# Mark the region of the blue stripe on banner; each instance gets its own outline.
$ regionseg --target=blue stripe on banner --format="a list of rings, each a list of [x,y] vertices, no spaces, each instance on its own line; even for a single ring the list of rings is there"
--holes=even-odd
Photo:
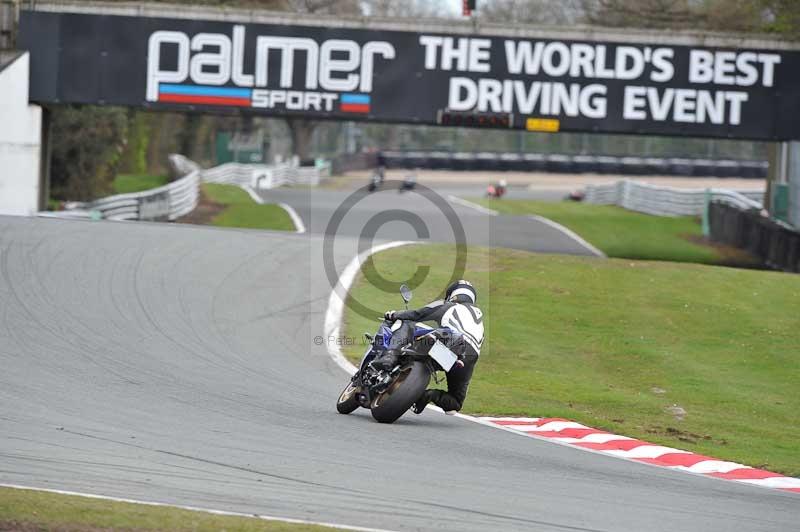
[[[340,98],[341,103],[362,104],[370,105],[370,96],[367,94],[356,94],[352,93],[350,94],[342,94]]]
[[[224,97],[251,98],[251,89],[241,88],[234,88],[188,85],[182,85],[166,84],[162,83],[159,87],[160,93],[169,94]]]

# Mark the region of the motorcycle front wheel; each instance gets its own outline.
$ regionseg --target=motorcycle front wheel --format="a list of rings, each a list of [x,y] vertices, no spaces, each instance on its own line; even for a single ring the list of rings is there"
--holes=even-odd
[[[392,423],[402,416],[424,392],[430,380],[431,375],[428,366],[421,362],[413,362],[403,367],[394,381],[387,390],[375,397],[372,401],[370,407],[373,418],[380,423]]]
[[[337,411],[341,414],[350,414],[360,406],[357,400],[357,388],[351,380],[341,393],[337,402]]]

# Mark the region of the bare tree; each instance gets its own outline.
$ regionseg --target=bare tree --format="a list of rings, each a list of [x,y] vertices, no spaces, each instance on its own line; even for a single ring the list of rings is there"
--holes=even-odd
[[[763,5],[765,22],[763,29],[774,32],[795,40],[800,39],[800,7],[797,0],[760,0],[759,4]]]
[[[290,10],[300,13],[329,14],[339,14],[346,15],[361,14],[361,9],[358,0],[287,0],[289,5]]]
[[[800,2],[796,0],[581,0],[588,22],[605,26],[671,29],[687,29],[738,32],[775,32],[789,38],[800,38]]]
[[[706,28],[713,30],[726,31],[746,32],[759,31],[763,25],[765,12],[763,2],[759,0],[705,0],[700,7],[702,14],[701,20]]]
[[[697,18],[703,14],[691,5],[697,3],[690,0],[583,0],[583,6],[588,23],[614,27],[673,28],[702,27],[702,22]]]
[[[408,0],[404,1],[392,0],[365,0],[361,2],[363,11],[365,16],[387,17],[410,18],[441,18],[452,17],[442,2],[433,2],[426,0]]]
[[[489,2],[481,3],[477,12],[480,19],[492,22],[518,24],[546,24],[567,25],[581,22],[584,16],[583,2],[579,0],[493,0]]]

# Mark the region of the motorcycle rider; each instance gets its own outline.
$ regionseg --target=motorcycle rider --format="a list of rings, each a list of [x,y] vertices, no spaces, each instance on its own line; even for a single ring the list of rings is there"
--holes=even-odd
[[[397,362],[400,348],[409,342],[414,333],[416,322],[432,321],[437,323],[437,327],[447,327],[460,333],[464,344],[463,366],[458,367],[454,366],[447,374],[447,391],[435,389],[427,389],[413,406],[413,411],[418,414],[422,413],[428,403],[432,402],[441,408],[448,414],[453,414],[461,409],[466,396],[469,383],[479,356],[484,337],[483,313],[476,305],[477,294],[472,284],[465,280],[459,280],[452,283],[446,290],[444,300],[435,301],[417,310],[396,311],[392,310],[386,312],[384,318],[390,322],[401,321],[400,325],[394,324],[392,337],[388,349],[371,363],[378,369],[390,370]]]

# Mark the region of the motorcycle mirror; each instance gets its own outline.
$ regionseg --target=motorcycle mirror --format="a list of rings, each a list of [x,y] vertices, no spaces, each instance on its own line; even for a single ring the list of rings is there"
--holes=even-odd
[[[402,284],[400,287],[400,292],[403,299],[406,304],[412,299],[413,294],[411,290],[406,284]]]

